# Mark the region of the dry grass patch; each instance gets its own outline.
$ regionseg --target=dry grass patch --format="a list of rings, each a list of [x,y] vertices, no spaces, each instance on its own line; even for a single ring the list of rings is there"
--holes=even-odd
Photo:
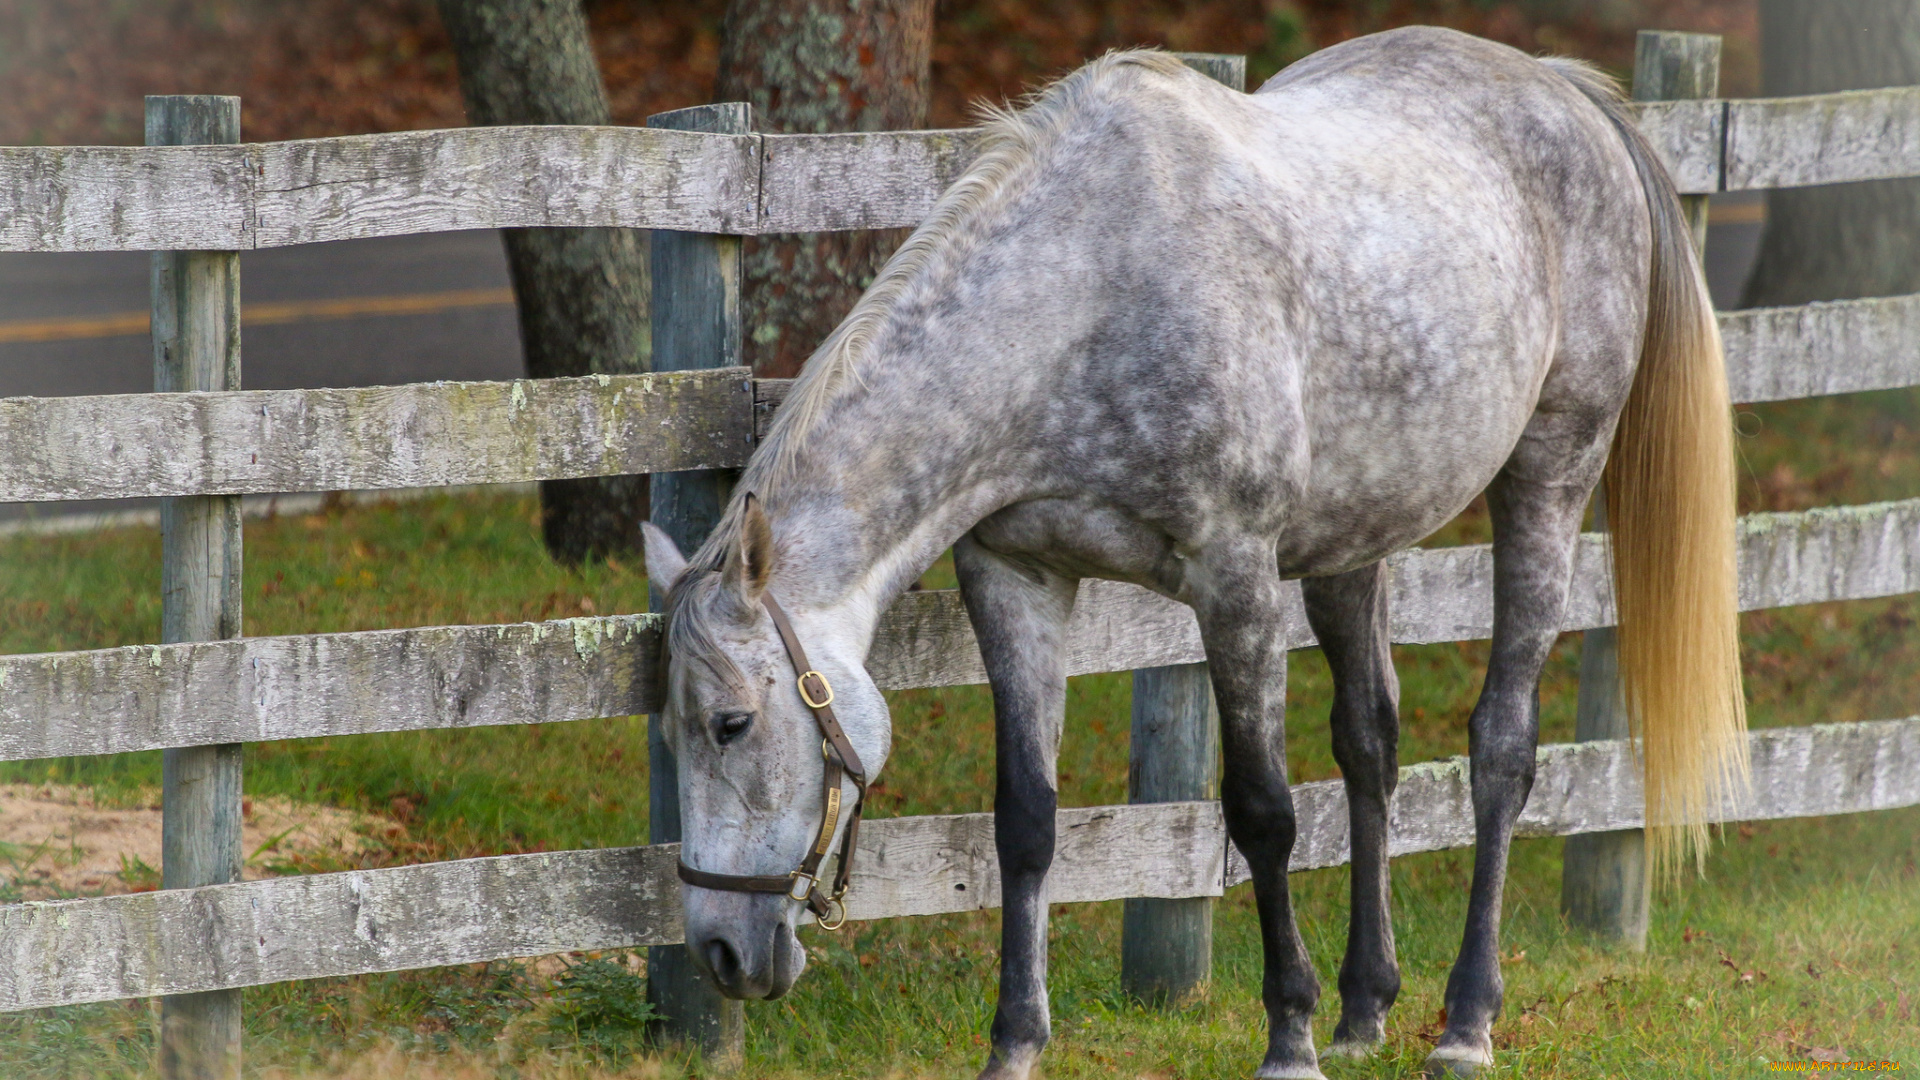
[[[147,891],[160,886],[162,826],[158,792],[137,791],[102,797],[92,789],[62,784],[0,784],[0,891],[13,894],[12,899],[41,900]],[[375,849],[386,822],[367,813],[273,797],[247,799],[243,830],[246,878],[253,879],[321,868],[357,865]]]

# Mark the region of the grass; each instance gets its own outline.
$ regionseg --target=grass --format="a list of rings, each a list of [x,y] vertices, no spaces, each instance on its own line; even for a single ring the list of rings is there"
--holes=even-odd
[[[1516,842],[1506,906],[1507,1016],[1495,1027],[1505,1074],[1565,1078],[1625,1075],[1730,1076],[1820,1051],[1920,1062],[1920,880],[1920,809],[1863,816],[1747,825],[1729,833],[1704,880],[1657,897],[1650,954],[1627,958],[1578,940],[1558,918],[1559,841]],[[639,976],[619,955],[574,958],[566,971],[511,964],[286,984],[247,991],[249,1070],[263,1076],[678,1076],[702,1071],[698,1063],[635,1052]],[[645,729],[640,717],[574,723],[295,741],[248,746],[248,790],[372,811],[388,822],[370,865],[508,852],[642,843],[646,834]],[[253,522],[247,526],[246,627],[251,635],[544,618],[645,608],[642,569],[617,562],[557,567],[541,552],[530,499],[472,494]],[[813,966],[788,1000],[749,1007],[749,1073],[767,1077],[968,1076],[981,1060],[994,997],[997,916],[987,913],[860,924],[837,936],[808,932]],[[1117,994],[1119,904],[1056,908],[1052,982],[1057,1039],[1045,1060],[1049,1077],[1235,1077],[1248,1073],[1263,1039],[1256,926],[1244,887],[1218,904],[1215,983],[1205,1000],[1174,1016],[1140,1010]],[[1755,613],[1744,618],[1753,724],[1763,726],[1908,715],[1920,693],[1911,597]],[[1789,509],[1920,495],[1920,395],[1900,392],[1770,406],[1743,413],[1743,509]],[[150,529],[0,540],[0,652],[92,648],[157,640],[158,538]],[[876,816],[979,811],[991,804],[991,705],[980,687],[891,693],[897,748],[872,802]],[[1394,867],[1396,926],[1406,983],[1385,1054],[1365,1064],[1329,1063],[1329,1077],[1408,1075],[1427,1050],[1461,924],[1471,851],[1403,857]],[[147,1002],[64,1008],[0,1020],[0,1076],[150,1076],[155,1013]],[[1403,690],[1403,762],[1465,752],[1465,722],[1486,661],[1484,642],[1395,649]],[[1060,770],[1064,805],[1123,801],[1130,680],[1123,674],[1073,679]],[[1332,694],[1324,661],[1311,649],[1293,657],[1289,765],[1296,782],[1337,776],[1323,721]],[[1318,1034],[1324,1043],[1337,1009],[1332,987],[1345,932],[1345,869],[1295,875],[1302,929],[1326,988]],[[158,754],[0,764],[0,780],[89,783],[108,799],[158,784]],[[1571,738],[1579,637],[1568,634],[1550,660],[1542,695],[1543,739]],[[1484,540],[1484,512],[1466,512],[1436,542]]]

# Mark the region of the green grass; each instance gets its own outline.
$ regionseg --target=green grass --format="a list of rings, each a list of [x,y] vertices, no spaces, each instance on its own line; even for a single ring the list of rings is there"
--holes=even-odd
[[[1732,832],[1702,881],[1657,897],[1650,955],[1631,959],[1597,949],[1564,930],[1557,913],[1559,841],[1517,842],[1507,898],[1507,1013],[1496,1029],[1507,1074],[1550,1077],[1741,1075],[1818,1048],[1920,1063],[1920,882],[1920,809],[1854,817],[1757,824]],[[621,720],[281,742],[248,747],[248,790],[374,811],[389,822],[369,864],[643,842],[646,832],[645,722]],[[248,523],[245,598],[249,635],[545,618],[644,609],[647,584],[639,568],[614,562],[569,570],[544,557],[528,498],[468,495]],[[564,985],[519,964],[264,986],[247,992],[250,1067],[264,1075],[680,1075],[691,1066],[674,1059],[630,1058],[634,976],[612,963],[588,969]],[[809,932],[814,965],[788,1000],[749,1008],[749,1073],[781,1077],[970,1075],[981,1059],[994,996],[997,916],[990,913],[858,924],[837,937]],[[1231,1077],[1247,1075],[1263,1040],[1256,929],[1244,887],[1218,905],[1215,982],[1206,1000],[1172,1017],[1137,1009],[1117,994],[1119,904],[1057,908],[1052,980],[1057,1038],[1046,1060],[1049,1077]],[[1920,697],[1919,609],[1903,597],[1745,616],[1752,718],[1756,727],[1908,715]],[[1920,494],[1920,395],[1891,393],[1765,407],[1743,416],[1744,509],[1782,509]],[[106,647],[158,639],[158,540],[151,529],[0,540],[0,652]],[[991,805],[991,705],[981,687],[891,693],[897,747],[872,801],[875,816],[980,811]],[[1407,1075],[1426,1051],[1461,924],[1470,851],[1404,857],[1395,863],[1396,925],[1406,982],[1385,1055],[1364,1065],[1329,1064],[1330,1077]],[[154,1014],[147,1003],[73,1007],[0,1020],[0,1076],[150,1076]],[[1486,661],[1484,642],[1395,649],[1403,690],[1403,762],[1466,752],[1465,722]],[[1073,679],[1061,769],[1062,803],[1083,806],[1124,800],[1130,680],[1123,674]],[[1331,691],[1324,661],[1311,649],[1292,658],[1290,768],[1296,781],[1336,777],[1324,724]],[[1337,1009],[1332,987],[1345,932],[1345,869],[1295,875],[1303,931],[1323,980],[1322,1041]],[[0,780],[71,781],[134,797],[159,782],[157,754],[0,764]],[[1543,739],[1571,738],[1579,635],[1568,635],[1550,660],[1542,695]],[[1435,542],[1484,540],[1485,513],[1471,509]]]

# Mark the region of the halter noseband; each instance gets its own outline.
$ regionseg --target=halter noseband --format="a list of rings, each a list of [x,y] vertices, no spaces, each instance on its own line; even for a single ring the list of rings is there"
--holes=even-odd
[[[825,676],[811,667],[786,615],[768,592],[760,600],[772,619],[797,674],[796,687],[823,734],[822,751],[825,762],[822,823],[817,838],[797,869],[785,875],[730,875],[705,872],[689,866],[682,858],[678,863],[678,877],[692,886],[720,891],[786,894],[790,899],[807,904],[822,928],[833,932],[845,923],[844,896],[847,890],[868,781],[863,764],[831,709],[834,694]],[[858,792],[841,858],[829,891],[823,895],[818,872],[832,846],[841,810],[843,778],[851,778]]]

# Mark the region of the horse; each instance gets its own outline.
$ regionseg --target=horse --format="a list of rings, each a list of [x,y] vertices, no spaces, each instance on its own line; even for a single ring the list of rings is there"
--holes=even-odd
[[[1387,820],[1397,775],[1398,689],[1389,647],[1385,557],[1428,536],[1485,491],[1494,533],[1495,611],[1489,668],[1469,725],[1475,857],[1463,943],[1445,989],[1446,1027],[1425,1066],[1431,1075],[1471,1075],[1492,1062],[1491,1026],[1502,1006],[1498,927],[1509,842],[1534,774],[1540,671],[1561,626],[1583,514],[1604,473],[1625,698],[1643,749],[1649,813],[1666,864],[1704,843],[1704,821],[1744,769],[1744,722],[1736,632],[1731,416],[1714,315],[1675,189],[1608,78],[1578,61],[1544,59],[1446,30],[1413,27],[1356,39],[1297,61],[1251,95],[1225,88],[1155,50],[1111,53],[985,122],[982,150],[809,361],[709,538],[687,559],[659,529],[645,531],[648,572],[667,589],[662,727],[679,766],[686,942],[724,995],[778,998],[806,964],[794,930],[807,908],[826,921],[844,884],[820,881],[826,851],[851,845],[845,812],[890,753],[890,713],[863,664],[883,610],[949,548],[992,691],[996,726],[995,839],[1004,903],[999,995],[982,1080],[1023,1080],[1048,1040],[1046,876],[1055,846],[1056,766],[1066,691],[1066,628],[1081,578],[1130,581],[1193,608],[1221,720],[1224,821],[1250,872],[1263,943],[1268,1044],[1258,1077],[1320,1077],[1310,1022],[1321,990],[1294,922],[1286,873],[1296,829],[1283,749],[1287,616],[1282,581],[1296,579],[1336,684],[1330,724],[1351,813],[1351,915],[1331,1054],[1364,1055],[1379,1047],[1400,982],[1389,909]]]

